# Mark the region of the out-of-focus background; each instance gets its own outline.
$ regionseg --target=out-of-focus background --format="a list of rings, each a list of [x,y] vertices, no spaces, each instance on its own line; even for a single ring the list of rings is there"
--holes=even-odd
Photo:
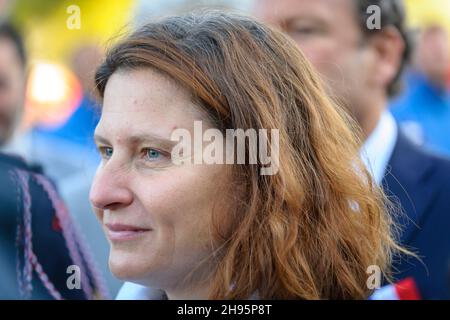
[[[107,283],[110,292],[113,297],[122,284],[110,274],[107,266],[108,254],[108,245],[101,229],[90,207],[88,199],[89,187],[99,159],[94,146],[92,136],[99,117],[99,108],[96,102],[93,80],[96,66],[101,60],[105,50],[120,34],[150,19],[199,7],[211,6],[249,11],[253,0],[212,0],[206,1],[184,0],[98,0],[94,1],[82,0],[0,0],[0,20],[10,20],[24,37],[28,59],[26,68],[27,78],[22,121],[11,140],[3,149],[21,155],[30,162],[39,163],[47,174],[55,181],[70,211],[92,250]],[[424,144],[426,133],[432,136],[427,146],[434,151],[450,155],[450,121],[446,131],[438,127],[432,120],[423,123],[411,117],[401,108],[405,101],[419,101],[423,103],[437,103],[450,108],[449,99],[439,97],[449,96],[450,79],[450,0],[406,0],[408,23],[414,31],[413,38],[417,48],[411,63],[411,68],[420,72],[405,72],[405,91],[392,102],[392,111],[410,137],[420,144]],[[417,85],[421,83],[423,74],[432,76],[441,72],[446,74],[447,84],[435,95],[425,93],[415,97]],[[0,283],[3,278],[0,269]]]

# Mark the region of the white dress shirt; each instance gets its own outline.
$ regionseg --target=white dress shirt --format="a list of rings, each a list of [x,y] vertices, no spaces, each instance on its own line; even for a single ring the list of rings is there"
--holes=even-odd
[[[116,300],[162,300],[167,299],[163,290],[161,290],[152,288],[129,282],[125,282],[119,291],[117,295]]]
[[[385,173],[396,143],[398,135],[398,127],[391,113],[387,111],[384,111],[381,116],[377,126],[366,140],[363,145],[360,152],[361,158],[377,184],[381,185]]]

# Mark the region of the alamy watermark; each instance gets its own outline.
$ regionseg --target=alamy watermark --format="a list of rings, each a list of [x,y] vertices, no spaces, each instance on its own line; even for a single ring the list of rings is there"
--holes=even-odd
[[[377,265],[371,265],[366,269],[366,274],[367,272],[368,276],[366,283],[367,288],[371,290],[379,289],[381,286],[382,275],[381,268]]]
[[[380,30],[381,28],[381,10],[380,6],[376,5],[371,5],[367,7],[366,12],[369,16],[366,21],[366,27],[370,30]]]
[[[225,136],[220,130],[213,128],[206,129],[203,133],[202,121],[195,121],[193,137],[191,136],[191,132],[186,129],[179,128],[174,130],[171,136],[171,140],[178,142],[171,152],[172,162],[176,165],[180,165],[188,163],[195,164],[260,164],[260,175],[274,175],[278,172],[279,166],[279,129],[273,129],[269,130],[265,129],[225,129]]]
[[[66,285],[69,290],[80,289],[81,289],[81,270],[79,266],[75,265],[71,265],[67,268],[66,273],[69,274],[69,275],[66,281]]]
[[[67,29],[72,30],[77,30],[81,29],[81,10],[79,6],[75,5],[71,5],[67,7],[66,12],[69,15],[66,21],[66,25]]]

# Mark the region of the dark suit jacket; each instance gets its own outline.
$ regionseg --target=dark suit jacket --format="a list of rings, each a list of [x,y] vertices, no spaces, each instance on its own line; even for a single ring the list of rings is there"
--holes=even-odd
[[[24,195],[18,186],[18,182],[12,173],[19,169],[29,174],[28,184],[31,201],[31,213],[32,221],[31,225],[33,250],[37,257],[38,261],[54,286],[64,299],[87,299],[83,291],[76,288],[69,290],[66,283],[68,278],[67,267],[75,264],[71,258],[58,220],[48,195],[32,176],[32,174],[39,173],[36,169],[29,166],[19,158],[0,154],[0,293],[0,299],[21,299],[25,297],[19,292],[18,270],[23,270],[23,263],[24,251],[22,246],[24,238],[18,237],[18,226],[22,223],[24,208]],[[34,270],[32,284],[33,289],[28,299],[53,299]],[[85,264],[79,267],[85,272],[89,270]]]
[[[400,205],[404,215],[398,215],[395,219],[403,228],[400,237],[401,244],[413,249],[421,258],[423,263],[414,258],[402,258],[395,262],[393,268],[399,271],[393,275],[397,281],[412,276],[415,280],[421,295],[425,299],[450,299],[449,267],[450,259],[450,160],[428,153],[413,144],[400,132],[383,181],[383,187],[390,199]]]

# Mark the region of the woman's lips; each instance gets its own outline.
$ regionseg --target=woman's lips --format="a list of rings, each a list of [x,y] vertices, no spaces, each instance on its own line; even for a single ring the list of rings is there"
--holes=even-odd
[[[105,224],[107,229],[107,233],[108,237],[111,241],[118,241],[131,240],[144,234],[147,232],[151,231],[151,229],[138,227],[129,225],[121,224],[109,224]]]

